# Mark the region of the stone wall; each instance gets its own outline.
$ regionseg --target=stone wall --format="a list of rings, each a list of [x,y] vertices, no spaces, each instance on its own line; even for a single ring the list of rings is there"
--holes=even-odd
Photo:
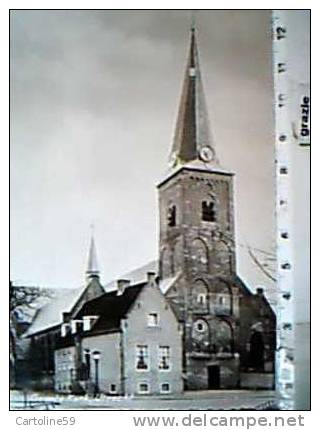
[[[73,389],[73,382],[76,376],[76,365],[77,367],[76,358],[76,348],[73,346],[69,346],[71,347],[62,348],[55,351],[54,355],[55,363],[55,367],[54,388],[56,392],[71,393]]]
[[[90,379],[94,384],[95,380],[95,364],[92,356],[92,352],[99,351],[101,355],[98,364],[99,388],[101,392],[109,394],[122,394],[121,377],[121,359],[120,342],[121,336],[119,332],[113,333],[91,336],[82,339],[82,351],[89,350],[91,354],[90,365]]]

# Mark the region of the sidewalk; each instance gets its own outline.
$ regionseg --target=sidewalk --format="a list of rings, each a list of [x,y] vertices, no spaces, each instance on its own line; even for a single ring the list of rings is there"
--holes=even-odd
[[[217,391],[188,391],[179,396],[171,396],[165,395],[161,396],[135,397],[113,397],[101,395],[100,398],[94,399],[84,396],[67,395],[63,396],[52,393],[40,393],[32,392],[27,395],[28,402],[33,402],[34,406],[32,409],[37,409],[37,407],[42,401],[40,409],[45,409],[45,403],[49,404],[57,403],[52,408],[59,410],[86,410],[90,409],[129,410],[221,410],[258,409],[262,410],[275,404],[276,398],[274,391],[225,390]],[[11,394],[12,409],[18,409],[17,405],[21,405],[24,398],[22,392],[12,391]]]

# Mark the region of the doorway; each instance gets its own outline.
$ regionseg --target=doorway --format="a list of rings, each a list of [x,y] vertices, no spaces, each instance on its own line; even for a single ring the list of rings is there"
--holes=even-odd
[[[249,361],[250,367],[257,371],[263,371],[264,369],[264,343],[262,335],[260,332],[254,331],[251,336],[250,341],[250,348]]]
[[[210,365],[212,366],[208,366],[208,389],[220,389],[220,366],[216,365]]]

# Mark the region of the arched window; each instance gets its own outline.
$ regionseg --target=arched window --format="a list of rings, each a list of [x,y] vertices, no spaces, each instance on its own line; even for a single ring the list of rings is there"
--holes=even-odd
[[[197,296],[197,304],[201,306],[205,306],[207,302],[207,298],[205,293],[199,293]]]
[[[168,209],[167,217],[168,225],[169,227],[173,227],[176,226],[176,206],[174,205],[170,205]]]
[[[231,289],[227,283],[223,281],[218,281],[218,282],[215,286],[214,302],[214,306],[215,314],[218,315],[231,315],[232,313],[232,293]]]
[[[191,255],[194,267],[195,268],[199,271],[202,271],[207,272],[208,270],[208,250],[207,246],[203,240],[199,238],[193,240],[191,247]]]
[[[202,201],[202,220],[208,222],[216,222],[217,220],[217,213],[216,200],[211,198],[211,199],[206,200]]]
[[[193,350],[196,351],[200,352],[209,351],[210,345],[210,333],[208,323],[203,319],[199,319],[194,321],[192,328],[192,342]]]
[[[209,308],[209,299],[208,288],[205,283],[201,280],[197,280],[192,290],[192,304],[194,312],[203,313],[208,312]]]
[[[217,353],[226,352],[232,352],[233,350],[233,333],[230,324],[225,321],[221,320],[216,320],[214,326],[214,341],[215,349]]]
[[[232,259],[231,261],[232,252],[230,248],[226,243],[221,240],[219,240],[216,244],[215,248],[217,259],[218,266],[221,272],[230,272],[232,268]]]

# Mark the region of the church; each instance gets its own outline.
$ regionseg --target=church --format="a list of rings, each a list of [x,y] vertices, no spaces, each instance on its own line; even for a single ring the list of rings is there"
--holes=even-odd
[[[234,200],[234,173],[221,165],[212,141],[200,70],[195,28],[191,28],[189,51],[174,138],[167,172],[157,185],[160,216],[159,258],[140,270],[127,274],[122,278],[129,281],[126,285],[127,291],[138,286],[147,272],[155,272],[157,284],[177,323],[172,331],[172,339],[168,338],[170,344],[181,335],[182,342],[181,356],[175,358],[184,390],[224,389],[233,388],[274,388],[276,334],[276,316],[260,287],[254,292],[237,276]],[[87,275],[87,283],[85,287],[57,299],[40,309],[24,337],[30,341],[29,355],[32,366],[33,377],[44,380],[44,385],[54,386],[54,374],[59,380],[55,359],[66,335],[64,324],[72,328],[72,321],[85,317],[83,309],[89,308],[92,301],[101,300],[115,288],[115,284],[101,285],[96,260],[94,243],[92,239]],[[99,316],[107,320],[108,315],[103,315],[104,307],[99,305]],[[87,361],[85,357],[80,357],[79,366]],[[150,375],[145,372],[146,387]],[[128,341],[132,348],[136,348],[134,341]],[[71,339],[76,332],[70,331]],[[132,373],[136,370],[132,364]],[[107,374],[100,378],[108,378]]]

